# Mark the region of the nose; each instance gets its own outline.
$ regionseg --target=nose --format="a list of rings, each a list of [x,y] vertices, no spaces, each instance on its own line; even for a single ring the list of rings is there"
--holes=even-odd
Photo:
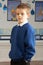
[[[21,19],[21,14],[19,14],[19,19]]]
[[[18,15],[21,16],[21,14]]]

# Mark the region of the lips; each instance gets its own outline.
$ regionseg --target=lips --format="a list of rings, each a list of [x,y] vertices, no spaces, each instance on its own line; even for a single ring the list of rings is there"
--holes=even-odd
[[[21,20],[21,18],[17,18],[20,20]]]

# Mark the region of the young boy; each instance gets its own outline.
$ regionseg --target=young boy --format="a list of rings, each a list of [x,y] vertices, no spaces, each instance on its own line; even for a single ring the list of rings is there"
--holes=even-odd
[[[27,22],[29,22],[28,19],[30,16],[30,6],[26,5],[28,4],[22,3],[21,4],[17,6],[16,11],[16,17],[18,21],[18,25],[14,26],[11,33],[11,37],[10,41],[11,45],[11,50],[9,54],[9,56],[11,59],[11,65],[28,65],[26,64],[30,65],[31,58],[34,56],[35,50],[35,41],[34,30],[30,24]]]

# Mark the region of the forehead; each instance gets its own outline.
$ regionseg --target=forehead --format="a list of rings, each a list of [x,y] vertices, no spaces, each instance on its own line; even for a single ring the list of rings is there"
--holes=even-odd
[[[27,10],[28,9],[24,9],[20,8],[21,9],[17,8],[16,10],[16,14],[18,11],[20,13],[21,12],[25,13]]]

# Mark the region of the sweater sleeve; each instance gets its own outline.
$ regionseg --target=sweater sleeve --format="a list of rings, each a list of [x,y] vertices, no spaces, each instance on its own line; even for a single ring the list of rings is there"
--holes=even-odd
[[[12,38],[13,40],[12,36],[13,38],[12,34],[13,36],[13,30],[12,28],[10,39],[10,43],[12,43]]]
[[[35,34],[34,29],[31,28],[27,30],[25,38],[25,55],[24,60],[26,61],[30,61],[33,56],[34,56],[35,52]]]
[[[13,27],[11,33],[10,42],[11,44],[14,43],[15,32],[17,28],[17,25]]]

